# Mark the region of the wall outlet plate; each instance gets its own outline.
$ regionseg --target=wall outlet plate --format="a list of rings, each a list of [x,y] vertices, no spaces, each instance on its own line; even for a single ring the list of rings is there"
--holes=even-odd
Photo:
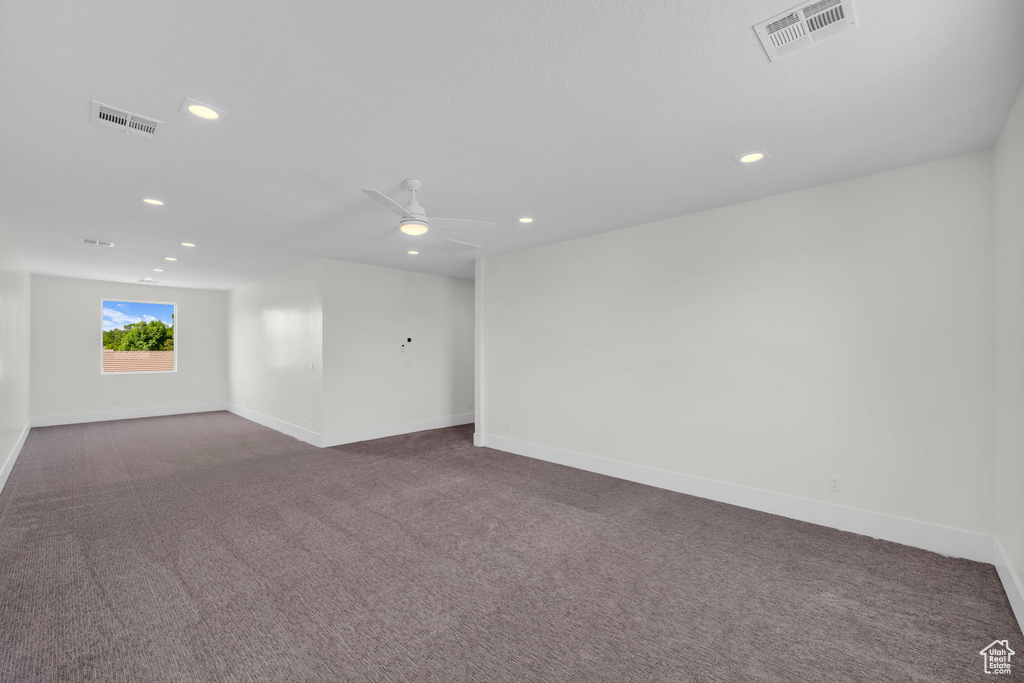
[[[828,479],[828,490],[837,493],[841,491],[840,481],[839,477],[833,477],[829,476]]]

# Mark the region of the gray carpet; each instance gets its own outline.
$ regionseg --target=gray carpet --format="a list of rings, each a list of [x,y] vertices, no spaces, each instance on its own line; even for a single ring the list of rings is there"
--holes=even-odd
[[[979,650],[997,638],[1024,654],[1024,642],[993,567],[472,446],[471,427],[450,428],[319,450],[224,412],[33,429],[0,499],[0,681],[417,681],[574,681],[596,683],[711,681],[985,681]],[[1012,678],[1022,678],[1023,658]]]

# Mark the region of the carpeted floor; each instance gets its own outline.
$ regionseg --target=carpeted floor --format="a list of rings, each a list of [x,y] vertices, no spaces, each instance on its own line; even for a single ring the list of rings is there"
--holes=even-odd
[[[1024,642],[993,567],[472,446],[472,427],[457,427],[319,450],[225,412],[33,429],[0,499],[0,681],[162,681],[577,682],[792,681],[986,681],[979,650],[998,638],[1024,654]]]

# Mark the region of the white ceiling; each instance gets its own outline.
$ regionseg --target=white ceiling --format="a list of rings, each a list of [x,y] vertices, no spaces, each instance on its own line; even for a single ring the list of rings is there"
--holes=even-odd
[[[129,282],[148,275],[169,286],[228,289],[320,256],[472,279],[473,258],[518,250],[991,147],[1024,76],[1024,3],[1019,0],[856,0],[857,27],[770,64],[751,26],[793,6],[795,0],[298,0],[178,0],[156,3],[120,0],[10,0],[0,5],[0,217],[34,273]],[[486,234],[436,229],[415,239],[393,231],[398,218],[360,193],[361,188],[377,188],[404,203],[403,178],[423,180],[419,198],[429,215],[494,220],[498,228]],[[155,139],[130,136],[88,121],[93,99],[166,122]],[[473,242],[483,249],[459,255],[405,253],[443,237]],[[213,124],[178,112],[185,96],[204,101],[229,113]],[[741,168],[732,157],[763,146],[771,156],[760,164]],[[116,241],[114,250],[85,246],[82,237]],[[166,200],[160,209],[140,203],[142,195]],[[530,227],[516,222],[523,214],[537,217]]]

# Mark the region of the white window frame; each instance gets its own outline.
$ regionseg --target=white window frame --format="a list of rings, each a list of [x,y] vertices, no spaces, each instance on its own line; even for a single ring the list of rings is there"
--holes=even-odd
[[[119,298],[101,298],[100,303],[101,313],[99,322],[100,332],[99,359],[100,375],[105,376],[142,375],[161,375],[178,373],[178,332],[179,322],[178,307],[176,302],[135,300]],[[118,303],[151,304],[173,306],[174,350],[174,370],[153,370],[106,372],[103,368],[103,312],[105,302]]]

